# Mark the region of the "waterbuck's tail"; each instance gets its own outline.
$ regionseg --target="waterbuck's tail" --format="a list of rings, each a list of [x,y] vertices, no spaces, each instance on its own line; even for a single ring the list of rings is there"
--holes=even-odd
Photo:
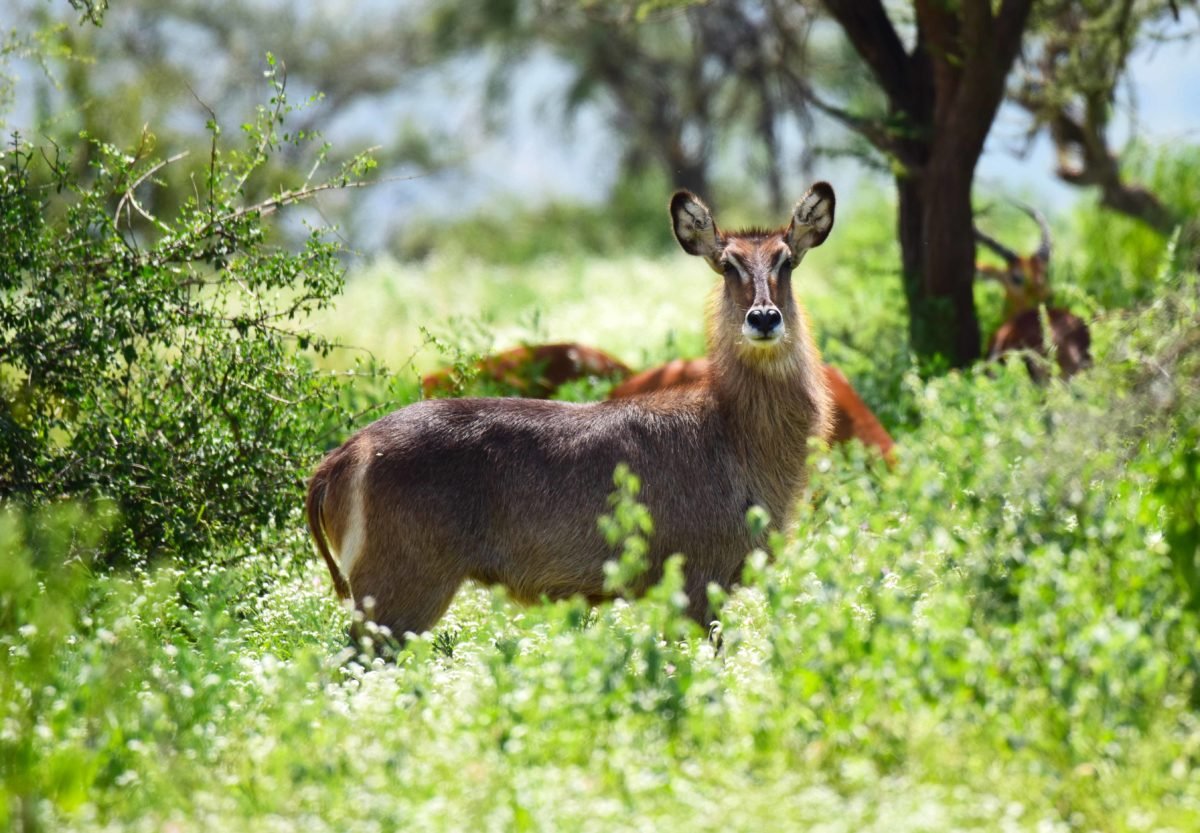
[[[323,558],[330,572],[335,591],[340,599],[344,600],[351,597],[351,592],[349,582],[330,550],[322,518],[322,511],[329,482],[326,465],[323,463],[314,474],[309,483],[306,500],[306,506],[308,526],[316,548]]]

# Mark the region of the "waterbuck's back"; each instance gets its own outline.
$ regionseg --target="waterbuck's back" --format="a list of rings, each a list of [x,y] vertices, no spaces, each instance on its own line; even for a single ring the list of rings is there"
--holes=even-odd
[[[732,581],[740,564],[726,564],[732,551],[743,557],[752,546],[745,522],[745,511],[756,502],[754,477],[736,464],[717,411],[705,397],[698,395],[581,405],[530,400],[436,400],[417,403],[381,419],[354,436],[324,464],[338,475],[327,486],[330,496],[355,490],[357,497],[337,501],[347,512],[359,514],[363,533],[357,537],[356,520],[336,524],[357,552],[347,552],[344,541],[331,541],[352,584],[362,558],[394,560],[397,573],[406,570],[405,557],[385,548],[407,543],[420,550],[424,567],[441,566],[449,573],[507,586],[516,598],[528,601],[580,593],[592,597],[603,596],[603,563],[616,555],[599,531],[596,519],[610,510],[614,468],[624,462],[643,479],[639,499],[649,507],[654,523],[648,580],[656,578],[667,555],[685,552],[691,569],[704,570],[713,580]]]

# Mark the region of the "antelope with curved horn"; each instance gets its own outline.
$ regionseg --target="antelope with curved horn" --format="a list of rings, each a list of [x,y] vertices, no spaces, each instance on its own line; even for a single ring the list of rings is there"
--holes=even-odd
[[[974,232],[976,240],[1001,258],[1005,264],[1004,268],[988,264],[977,264],[976,269],[979,273],[1000,283],[1006,295],[1004,314],[1006,320],[1048,301],[1050,293],[1047,277],[1052,251],[1052,242],[1050,228],[1044,216],[1035,208],[1018,202],[1017,206],[1037,223],[1040,233],[1038,248],[1030,255],[1022,256],[975,227]]]
[[[975,239],[1006,262],[1004,268],[978,263],[976,268],[979,273],[1000,283],[1005,291],[1005,320],[989,341],[988,359],[996,359],[1010,351],[1029,351],[1044,358],[1052,354],[1065,378],[1091,365],[1090,332],[1082,319],[1065,309],[1048,306],[1051,294],[1048,277],[1052,246],[1049,224],[1040,212],[1028,205],[1017,205],[1039,225],[1040,237],[1038,248],[1029,256],[1022,256],[975,228]],[[1039,382],[1046,381],[1046,371],[1040,362],[1027,360],[1026,364],[1032,377]],[[1042,321],[1043,311],[1050,328],[1050,349],[1046,344]]]
[[[678,243],[721,275],[707,319],[711,362],[710,384],[579,405],[526,399],[435,399],[409,405],[367,426],[325,457],[310,480],[306,504],[309,528],[340,594],[351,597],[362,614],[400,637],[436,624],[464,580],[503,585],[521,603],[579,594],[593,601],[606,598],[603,564],[616,555],[598,530],[597,518],[607,511],[614,467],[623,462],[643,479],[641,498],[654,518],[646,573],[632,592],[641,592],[659,578],[668,555],[682,552],[689,615],[705,625],[709,620],[706,586],[713,582],[726,587],[738,580],[747,554],[765,541],[766,530],[755,537],[746,521],[746,510],[756,505],[768,510],[773,530],[786,526],[805,483],[809,437],[825,437],[829,427],[829,394],[806,316],[792,288],[792,270],[810,249],[823,244],[833,224],[835,199],[830,185],[817,182],[797,204],[786,228],[724,233],[699,198],[684,190],[671,198],[670,215]]]

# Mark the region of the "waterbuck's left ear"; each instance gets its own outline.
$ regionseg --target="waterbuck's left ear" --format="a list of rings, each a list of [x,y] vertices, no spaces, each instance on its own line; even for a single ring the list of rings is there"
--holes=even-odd
[[[697,197],[689,191],[681,190],[673,195],[669,206],[675,238],[687,253],[703,257],[716,272],[722,273],[720,259],[724,242],[708,207]]]
[[[808,250],[823,243],[831,230],[834,221],[835,197],[832,187],[827,182],[816,182],[793,209],[791,221],[784,235],[784,240],[793,252],[792,265],[798,264]]]

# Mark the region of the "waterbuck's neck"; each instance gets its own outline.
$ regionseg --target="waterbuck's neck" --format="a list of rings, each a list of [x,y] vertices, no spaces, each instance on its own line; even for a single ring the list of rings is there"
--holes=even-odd
[[[712,390],[723,412],[740,424],[755,425],[764,430],[747,432],[747,436],[762,435],[771,446],[798,436],[802,446],[810,435],[824,435],[829,415],[829,396],[822,372],[819,353],[810,335],[804,315],[798,314],[798,326],[790,328],[783,344],[771,351],[774,355],[758,357],[759,348],[742,348],[736,343],[742,336],[722,330],[709,338],[709,354],[713,363]]]
[[[708,207],[692,193],[680,190],[671,199],[670,210],[675,236],[686,253],[702,257],[722,278],[709,309],[709,350],[712,362],[711,390],[728,435],[746,469],[752,499],[764,505],[780,523],[784,522],[804,482],[808,438],[829,436],[830,398],[807,318],[792,292],[792,273],[807,251],[823,243],[833,225],[835,200],[832,188],[825,182],[815,183],[794,207],[788,226],[775,230],[752,229],[726,234],[716,224]]]
[[[761,494],[755,496],[779,522],[785,520],[804,480],[809,437],[827,437],[831,426],[831,402],[818,351],[812,339],[806,315],[797,305],[790,311],[787,334],[780,344],[768,351],[745,344],[740,332],[714,325],[709,335],[709,354],[713,364],[711,383],[717,408],[750,471],[760,482]]]

